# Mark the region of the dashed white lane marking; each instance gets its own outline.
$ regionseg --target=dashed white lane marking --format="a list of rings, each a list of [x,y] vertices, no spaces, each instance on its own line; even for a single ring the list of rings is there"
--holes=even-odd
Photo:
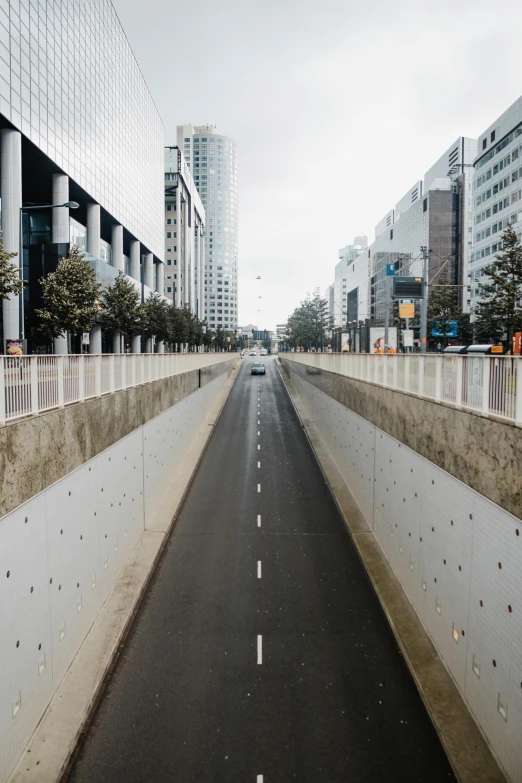
[[[259,418],[257,423],[259,424],[257,425],[260,425],[260,421]]]
[[[257,578],[260,579],[262,578],[262,570],[261,561],[257,561]]]
[[[259,469],[260,467],[260,461],[258,461],[257,466]]]
[[[261,484],[258,483],[257,488],[257,492],[260,493],[261,491]]]
[[[261,527],[261,515],[257,515],[257,526],[260,527]]]
[[[262,664],[262,635],[258,635],[257,638],[257,664]]]
[[[260,445],[259,443],[257,447],[258,449],[259,451],[260,449]]]
[[[259,430],[257,434],[259,438],[260,435],[260,431]]]
[[[257,782],[255,783],[263,783],[263,775],[257,775]]]

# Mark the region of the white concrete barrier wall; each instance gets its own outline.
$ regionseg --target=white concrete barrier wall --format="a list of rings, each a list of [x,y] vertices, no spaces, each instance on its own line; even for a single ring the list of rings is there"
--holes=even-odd
[[[229,376],[226,371],[216,378],[24,504],[0,519],[0,781],[6,781],[13,768],[146,527],[167,530],[172,514],[168,499],[183,460]]]
[[[522,778],[522,522],[292,372],[292,379],[312,419],[379,544],[509,779],[518,783]]]

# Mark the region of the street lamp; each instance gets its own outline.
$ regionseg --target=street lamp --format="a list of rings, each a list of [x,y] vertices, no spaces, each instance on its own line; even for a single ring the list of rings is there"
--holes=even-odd
[[[74,201],[70,201],[60,204],[50,204],[26,206],[20,207],[19,230],[19,269],[20,279],[23,280],[23,213],[29,211],[41,209],[46,209],[64,207],[71,209],[75,209],[79,208],[80,204]],[[19,331],[22,342],[25,338],[24,309],[24,294],[23,290],[20,296],[19,321]]]

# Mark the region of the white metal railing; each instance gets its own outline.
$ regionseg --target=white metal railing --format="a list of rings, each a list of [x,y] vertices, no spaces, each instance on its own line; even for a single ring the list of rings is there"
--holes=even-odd
[[[27,356],[23,357],[0,356],[0,424],[29,415],[36,415],[45,411],[154,381],[192,370],[196,370],[236,358],[237,354],[231,352],[225,353],[129,354]]]
[[[395,355],[302,353],[284,353],[282,358],[315,368],[340,374],[354,379],[405,392],[487,416],[491,415],[511,421],[522,427],[522,356],[451,356],[432,354],[399,354]]]

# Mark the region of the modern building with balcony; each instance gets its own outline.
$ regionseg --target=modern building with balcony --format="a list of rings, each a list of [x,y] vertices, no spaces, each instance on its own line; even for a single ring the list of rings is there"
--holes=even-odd
[[[29,352],[49,352],[53,348],[38,332],[35,311],[41,304],[40,278],[55,269],[72,244],[80,245],[104,285],[112,282],[120,270],[130,276],[145,298],[152,289],[163,293],[164,227],[163,125],[110,0],[35,4],[25,0],[6,0],[0,6],[0,190],[3,239],[6,250],[22,255],[23,278],[27,281],[22,309],[18,296],[2,302],[3,338],[18,339],[25,334]],[[96,326],[91,332],[89,350],[93,353],[116,350],[119,342]],[[65,352],[66,340],[55,340],[54,352]],[[77,202],[79,206],[71,215],[67,207],[58,206],[69,202]],[[143,348],[139,337],[131,340],[134,352]]]
[[[181,151],[177,146],[165,148],[165,272],[164,288],[165,294],[178,307],[187,306],[203,320],[205,316],[204,305],[204,276],[205,254],[204,232],[205,224],[205,211],[189,168]]]

